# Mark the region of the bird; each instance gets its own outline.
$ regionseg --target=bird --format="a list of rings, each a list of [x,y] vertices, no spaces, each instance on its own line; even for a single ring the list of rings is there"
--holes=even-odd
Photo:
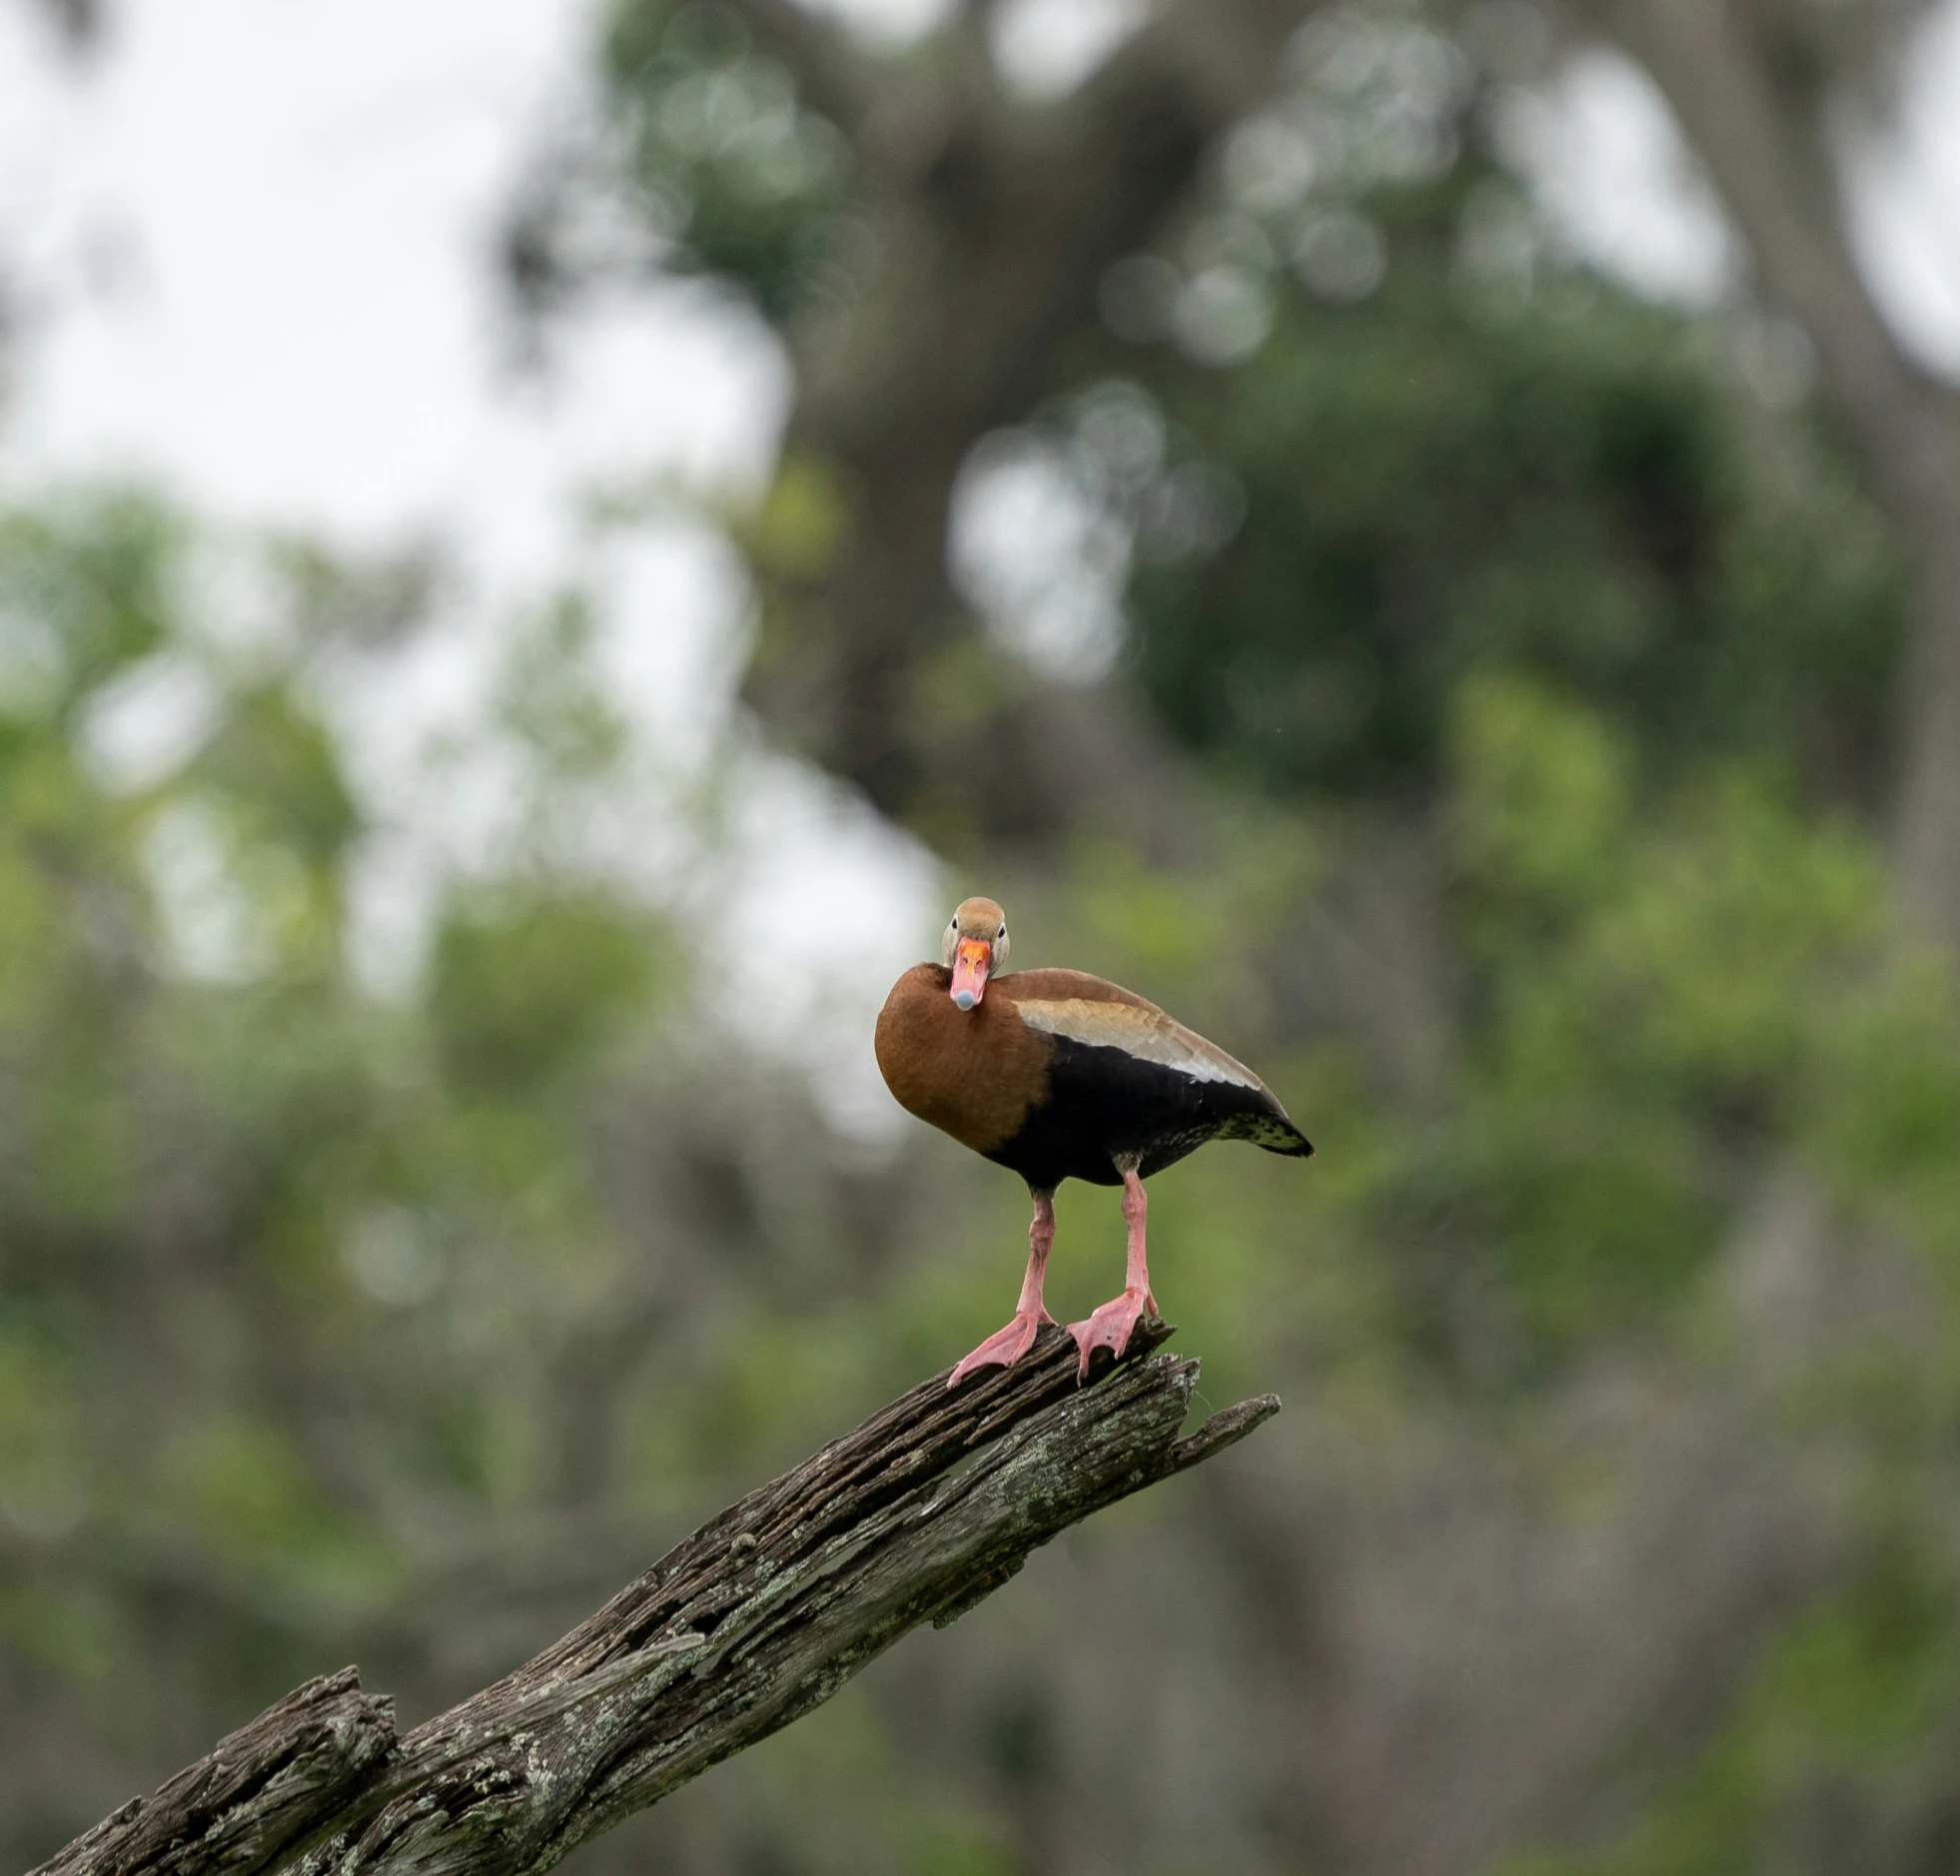
[[[1009,941],[1006,913],[992,898],[964,899],[943,931],[941,962],[920,962],[897,979],[876,1022],[875,1053],[885,1083],[903,1109],[1026,1180],[1033,1203],[1029,1263],[1013,1319],[954,1366],[949,1387],[987,1366],[1011,1366],[1027,1355],[1048,1315],[1042,1290],[1055,1233],[1054,1192],[1066,1178],[1122,1189],[1128,1247],[1123,1293],[1071,1328],[1084,1380],[1096,1349],[1120,1358],[1142,1316],[1158,1314],[1147,1268],[1145,1180],[1213,1139],[1246,1140],[1276,1154],[1306,1158],[1314,1147],[1253,1071],[1140,996],[1088,973],[1062,968],[1007,972]]]

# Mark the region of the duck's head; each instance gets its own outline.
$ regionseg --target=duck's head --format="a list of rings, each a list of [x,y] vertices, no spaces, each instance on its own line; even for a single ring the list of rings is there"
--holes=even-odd
[[[960,903],[943,935],[942,960],[952,973],[950,991],[953,1001],[963,1011],[971,1011],[981,1002],[989,976],[1000,973],[1007,961],[1009,942],[1004,910],[993,900],[976,896]]]

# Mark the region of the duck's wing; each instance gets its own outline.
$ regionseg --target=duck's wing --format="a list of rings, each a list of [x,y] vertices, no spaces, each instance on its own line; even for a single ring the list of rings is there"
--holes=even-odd
[[[1225,1050],[1174,1019],[1148,1000],[1087,974],[1064,971],[1019,972],[1005,981],[1022,1022],[1030,1029],[1093,1048],[1115,1049],[1135,1062],[1154,1064],[1193,1084],[1212,1084],[1222,1096],[1229,1089],[1239,1098],[1226,1101],[1235,1111],[1218,1125],[1215,1137],[1248,1140],[1271,1151],[1305,1157],[1313,1148],[1260,1078]]]
[[[1117,1049],[1137,1060],[1153,1062],[1198,1081],[1228,1083],[1250,1089],[1264,1088],[1257,1076],[1225,1051],[1149,1004],[1068,998],[1016,998],[1016,1009],[1027,1026],[1089,1046]]]

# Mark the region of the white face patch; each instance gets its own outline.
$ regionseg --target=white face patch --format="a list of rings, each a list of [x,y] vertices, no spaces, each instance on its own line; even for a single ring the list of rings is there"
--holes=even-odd
[[[1195,1080],[1253,1088],[1264,1086],[1255,1075],[1228,1054],[1160,1012],[1130,1004],[1079,999],[1017,1001],[1015,1008],[1027,1026],[1092,1046],[1116,1048],[1135,1058],[1173,1069]]]

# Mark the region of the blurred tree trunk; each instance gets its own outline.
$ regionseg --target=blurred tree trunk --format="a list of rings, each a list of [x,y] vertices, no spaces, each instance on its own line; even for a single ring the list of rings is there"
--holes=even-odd
[[[1733,220],[1766,297],[1800,324],[1816,356],[1820,389],[1906,545],[1915,579],[1914,627],[1900,702],[1895,847],[1907,901],[1932,936],[1960,956],[1960,399],[1905,358],[1872,302],[1853,257],[1833,138],[1832,112],[1866,75],[1857,69],[1894,56],[1901,10],[1872,7],[1851,39],[1828,42],[1813,17],[1771,4],[1744,6],[1733,0],[1578,0],[1576,15],[1613,38],[1642,63],[1666,96]]]
[[[1178,765],[1118,683],[1072,690],[1028,681],[989,655],[947,579],[945,545],[954,480],[970,449],[988,431],[1024,418],[1056,380],[1056,350],[1094,317],[1097,286],[1108,265],[1149,241],[1199,172],[1208,142],[1270,90],[1282,46],[1316,0],[1174,0],[1074,94],[1041,106],[1004,95],[986,43],[987,7],[968,4],[949,60],[901,82],[862,66],[844,39],[780,0],[739,0],[735,9],[849,138],[863,175],[875,264],[860,271],[860,298],[792,334],[800,387],[787,445],[837,479],[851,522],[832,562],[807,586],[772,594],[746,688],[749,701],[787,744],[861,787],[881,810],[955,851],[978,839],[1039,845],[1081,823],[1123,827],[1163,858],[1180,846]]]

